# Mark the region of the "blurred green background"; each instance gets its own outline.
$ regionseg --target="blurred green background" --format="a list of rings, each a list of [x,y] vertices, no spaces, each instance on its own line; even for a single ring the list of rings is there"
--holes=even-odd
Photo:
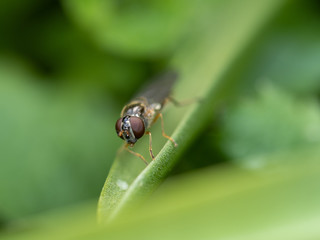
[[[172,238],[198,239],[227,239],[295,239],[320,239],[320,232],[316,231],[320,208],[317,203],[320,197],[319,181],[320,113],[319,102],[320,88],[320,5],[318,1],[291,1],[276,10],[240,55],[236,64],[227,70],[228,77],[236,79],[237,84],[228,86],[233,93],[216,111],[208,112],[211,120],[183,155],[165,183],[140,212],[133,213],[106,229],[95,228],[95,208],[101,190],[117,151],[122,143],[115,134],[114,125],[123,106],[149,78],[170,67],[172,59],[188,46],[194,46],[209,31],[214,35],[220,26],[212,12],[227,8],[233,1],[205,0],[200,1],[166,0],[143,1],[111,0],[66,0],[30,1],[2,0],[0,4],[0,237],[30,239],[37,237],[47,239],[58,228],[65,238],[92,239],[107,236],[127,239],[132,236],[160,239],[167,237],[163,232],[165,228]],[[222,12],[219,19],[227,18],[228,27],[241,28],[228,12]],[[255,232],[263,226],[270,226],[262,235]],[[240,9],[249,15],[252,10],[249,5]],[[183,53],[182,58],[195,58],[195,54]],[[211,223],[221,226],[220,230],[212,230]],[[184,229],[202,229],[188,234]],[[127,228],[127,233],[122,233],[121,228]],[[282,196],[276,200],[270,196]],[[146,233],[141,226],[150,229]],[[202,79],[195,79],[197,85]],[[295,228],[297,234],[288,228]]]

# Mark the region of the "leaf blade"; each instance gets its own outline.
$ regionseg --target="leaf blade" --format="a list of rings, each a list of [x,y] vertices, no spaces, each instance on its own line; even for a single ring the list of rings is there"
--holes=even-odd
[[[176,87],[176,95],[178,99],[185,99],[186,95],[193,97],[201,97],[201,103],[190,105],[184,111],[179,113],[171,111],[167,115],[173,126],[178,126],[172,136],[180,146],[174,149],[171,142],[167,142],[156,157],[154,161],[140,173],[142,166],[135,161],[129,158],[125,161],[122,155],[117,159],[112,172],[109,175],[104,186],[99,202],[98,211],[100,222],[108,221],[108,219],[116,216],[129,206],[134,205],[136,200],[148,195],[155,190],[176,163],[181,155],[184,151],[206,125],[211,116],[211,112],[217,105],[225,93],[225,88],[231,84],[232,88],[235,83],[230,83],[224,80],[225,74],[228,73],[237,59],[253,39],[259,30],[263,27],[265,23],[280,7],[285,1],[270,1],[263,3],[250,0],[246,0],[246,3],[233,1],[226,3],[219,3],[216,12],[217,15],[212,18],[219,27],[215,26],[215,32],[210,29],[211,25],[204,21],[200,23],[202,34],[198,35],[178,51],[171,64],[174,69],[178,69],[181,73],[181,77]],[[124,169],[131,169],[130,177],[125,176],[128,180],[128,189],[120,194],[113,191],[116,187],[116,181],[123,177]],[[222,13],[226,12],[238,20],[239,29],[234,30],[231,20]],[[249,15],[245,6],[250,5],[253,10]],[[192,50],[189,48],[196,43],[196,47]],[[202,79],[200,84],[194,79]],[[201,58],[201,63],[197,60]],[[222,22],[222,26],[218,25]]]

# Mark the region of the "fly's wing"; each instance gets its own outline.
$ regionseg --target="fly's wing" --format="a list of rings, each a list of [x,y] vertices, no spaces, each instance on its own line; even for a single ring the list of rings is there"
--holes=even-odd
[[[165,73],[156,77],[147,85],[143,88],[141,90],[135,97],[135,98],[139,98],[141,97],[145,98],[148,102],[149,104],[158,103],[163,104],[164,100],[170,95],[172,88],[174,84],[177,79],[178,75],[177,73],[173,71],[168,71],[170,72],[165,72]]]

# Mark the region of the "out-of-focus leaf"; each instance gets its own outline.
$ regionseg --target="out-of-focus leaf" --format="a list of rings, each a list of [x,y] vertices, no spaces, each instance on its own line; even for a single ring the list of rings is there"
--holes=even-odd
[[[258,96],[239,101],[237,105],[226,112],[222,129],[222,133],[223,139],[222,144],[224,151],[234,159],[239,159],[259,156],[264,154],[286,150],[293,150],[297,148],[303,148],[320,142],[320,116],[319,105],[315,99],[310,99],[302,101],[296,98],[291,94],[278,90],[271,85],[261,85],[259,91]]]
[[[227,93],[220,90],[228,86],[230,90],[235,86],[235,82],[223,81],[224,74],[231,69],[235,61],[253,39],[257,32],[270,17],[279,7],[282,2],[277,1],[259,2],[249,0],[245,3],[234,1],[216,3],[216,7],[209,9],[203,6],[203,18],[207,20],[198,27],[199,33],[178,51],[172,62],[172,68],[180,70],[180,77],[176,87],[174,96],[178,99],[183,99],[195,97],[202,98],[201,103],[195,103],[181,110],[169,111],[166,115],[165,120],[169,129],[177,126],[172,136],[179,145],[176,149],[170,141],[166,143],[154,161],[145,168],[143,162],[134,156],[124,153],[117,157],[105,184],[100,197],[98,213],[101,221],[107,221],[111,216],[115,216],[125,208],[135,203],[137,199],[148,195],[156,189],[177,162],[180,154],[182,154],[200,131],[206,124],[222,95]],[[135,150],[147,157],[147,139],[142,139],[136,145]],[[250,5],[253,10],[249,14],[245,6]],[[158,139],[162,135],[155,133],[153,139]],[[232,25],[235,18],[237,23],[237,29]],[[159,142],[155,146],[160,148]],[[227,17],[233,16],[232,20]],[[224,14],[228,12],[228,16]]]
[[[305,2],[301,1],[292,1],[290,5],[285,10],[269,27],[262,36],[259,43],[253,49],[253,56],[242,69],[245,73],[240,75],[253,85],[257,82],[267,80],[284,89],[300,95],[313,94],[320,92],[320,70],[319,66],[320,58],[320,30],[318,26],[320,25],[319,12],[312,1]],[[248,85],[245,85],[247,90]]]
[[[238,160],[247,154],[252,155],[285,149],[305,146],[313,143],[312,137],[319,133],[316,129],[313,135],[310,125],[317,125],[318,106],[316,99],[320,89],[320,70],[319,66],[320,58],[320,32],[318,28],[320,22],[318,12],[319,5],[312,1],[307,2],[299,1],[291,1],[264,30],[254,43],[250,45],[239,63],[230,74],[231,78],[241,79],[242,84],[238,86],[238,92],[243,94],[246,100],[242,101],[238,97],[233,99],[223,106],[229,110],[225,113],[225,118],[215,117],[211,125],[202,133],[201,140],[194,144],[185,156],[190,156],[189,152],[200,156],[204,152],[210,152],[211,158],[203,158],[197,161],[189,160],[188,165],[182,164],[176,169],[192,170],[195,166],[199,167],[227,160],[231,157]],[[254,97],[257,93],[260,97],[248,99],[249,95]],[[256,164],[250,160],[250,166]],[[313,99],[303,100],[304,97]],[[297,110],[293,105],[297,103]],[[306,120],[305,127],[302,121]],[[290,107],[292,113],[288,113]],[[257,166],[261,164],[258,160]],[[222,122],[227,118],[226,123]],[[237,107],[232,107],[235,103]],[[275,112],[271,109],[275,107]]]
[[[193,7],[198,3],[195,1],[188,1],[178,0],[174,1],[166,0],[142,1],[120,1],[114,0],[110,1],[96,0],[89,1],[81,0],[68,0],[62,2],[68,14],[84,29],[88,32],[101,47],[128,56],[162,56],[171,52],[174,47],[179,43],[182,37],[189,29],[191,22],[192,13],[197,9]]]
[[[43,81],[60,82],[81,88],[89,88],[93,91],[111,95],[120,99],[133,94],[136,87],[143,79],[146,74],[144,63],[141,61],[131,59],[127,59],[102,51],[83,33],[78,29],[64,16],[62,12],[46,10],[45,14],[40,14],[36,17],[27,21],[22,29],[18,31],[14,31],[9,37],[16,41],[12,41],[14,46],[19,49],[19,55],[23,54],[25,58],[33,64],[44,74],[51,78],[42,79]],[[15,39],[24,38],[25,35],[37,36],[24,39],[23,44]]]
[[[115,154],[113,149],[120,145],[112,137],[114,133],[113,120],[116,116],[114,109],[111,104],[84,92],[80,93],[71,88],[50,90],[47,85],[40,85],[38,79],[18,64],[12,64],[7,58],[0,61],[0,185],[0,218],[13,218],[93,197],[98,195],[101,184]]]
[[[51,214],[26,221],[29,225],[29,229],[14,234],[1,236],[3,240],[16,239],[79,239],[231,239],[260,240],[279,239],[289,240],[316,239],[320,238],[320,231],[318,227],[320,210],[319,204],[320,196],[319,182],[320,178],[320,166],[318,162],[319,146],[305,150],[298,149],[294,151],[275,154],[265,155],[265,161],[278,163],[257,171],[250,171],[226,164],[219,167],[210,168],[179,177],[166,182],[151,198],[138,208],[134,208],[103,229],[92,225],[90,213],[86,213],[80,208],[58,214]]]
[[[12,31],[12,27],[17,27],[17,25],[16,24],[33,11],[33,8],[38,7],[36,6],[41,5],[41,1],[39,0],[20,1],[18,0],[2,0],[0,3],[0,31],[2,34],[4,30],[5,32],[9,31]],[[0,40],[1,43],[3,39],[7,37],[6,36],[2,36]]]

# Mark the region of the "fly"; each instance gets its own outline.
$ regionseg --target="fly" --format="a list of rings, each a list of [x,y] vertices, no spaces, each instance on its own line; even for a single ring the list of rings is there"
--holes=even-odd
[[[133,147],[136,142],[144,135],[149,135],[149,150],[151,158],[154,159],[154,155],[152,151],[152,141],[151,132],[149,130],[153,123],[159,118],[161,119],[162,135],[173,143],[176,148],[177,144],[171,136],[165,135],[163,117],[161,112],[168,100],[172,100],[170,97],[171,90],[177,78],[177,74],[173,72],[168,72],[154,80],[151,84],[147,86],[132,99],[121,111],[121,117],[117,121],[115,127],[118,136],[126,141],[125,149],[136,156],[140,158],[148,165],[148,163],[142,155],[131,150],[127,147]]]

